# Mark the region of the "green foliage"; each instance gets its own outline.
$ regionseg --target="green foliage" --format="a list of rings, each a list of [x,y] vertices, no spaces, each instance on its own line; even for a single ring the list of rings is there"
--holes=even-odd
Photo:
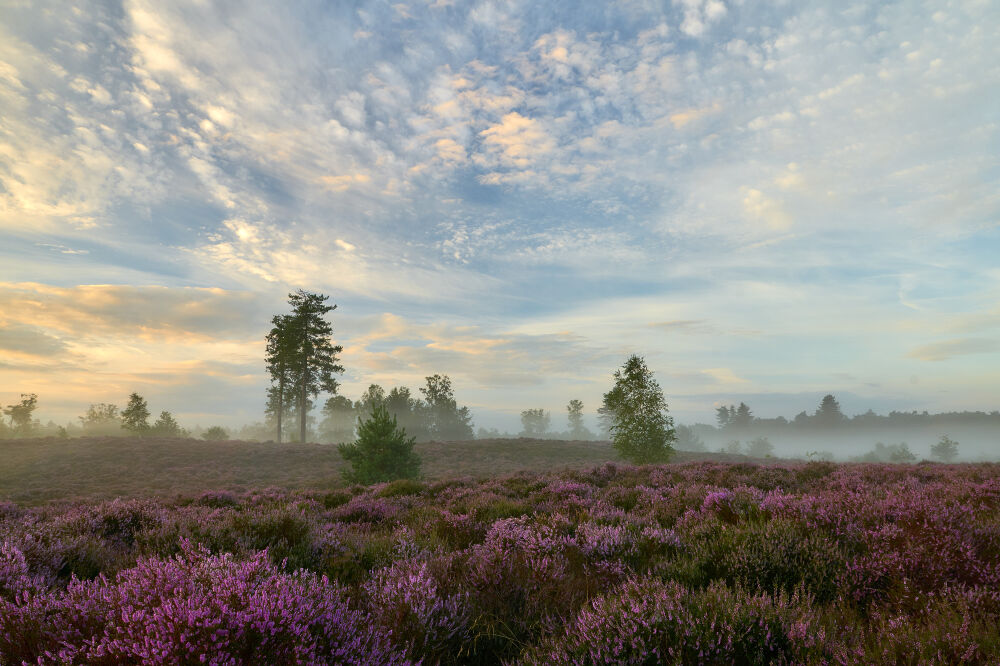
[[[21,394],[21,399],[19,403],[9,405],[3,410],[3,414],[7,416],[9,420],[9,428],[15,436],[29,436],[33,431],[35,424],[32,418],[32,414],[37,407],[37,394]]]
[[[273,327],[266,338],[267,342],[265,362],[273,384],[268,393],[268,411],[278,423],[278,441],[281,441],[281,423],[290,403],[294,402],[299,422],[299,441],[306,441],[307,414],[312,406],[312,400],[321,392],[336,393],[338,385],[333,375],[344,371],[336,356],[342,351],[341,345],[332,345],[332,326],[323,318],[330,312],[336,309],[337,305],[326,305],[328,295],[309,293],[301,289],[289,295],[288,303],[292,308],[292,314],[275,316],[272,320]]]
[[[150,414],[147,404],[144,398],[137,393],[133,392],[129,397],[129,401],[126,407],[122,412],[121,419],[123,428],[135,434],[141,434],[147,432],[150,428],[148,421]]]
[[[403,478],[391,482],[375,494],[379,497],[398,497],[418,494],[425,490],[425,486],[422,482],[409,478]]]
[[[946,463],[952,462],[957,456],[959,443],[951,439],[947,435],[943,435],[938,443],[931,446],[931,454],[934,458],[942,461]]]
[[[610,429],[613,445],[624,458],[638,464],[667,461],[673,452],[672,442],[676,439],[672,418],[667,415],[667,407],[662,391],[642,358],[632,354],[621,369],[614,372],[615,386],[604,395],[603,407],[611,417]]]
[[[229,439],[229,434],[222,426],[212,426],[205,431],[202,435],[203,439],[210,441],[223,441]]]
[[[528,409],[521,412],[522,431],[521,436],[528,437],[540,438],[545,436],[549,429],[551,419],[550,414],[543,409]]]
[[[338,449],[345,460],[351,464],[351,470],[345,469],[343,473],[347,481],[369,484],[398,479],[413,479],[419,477],[421,460],[413,450],[415,438],[407,436],[405,430],[399,428],[396,418],[390,414],[383,404],[375,407],[370,417],[364,420],[359,418],[357,440],[352,444],[339,444]]]

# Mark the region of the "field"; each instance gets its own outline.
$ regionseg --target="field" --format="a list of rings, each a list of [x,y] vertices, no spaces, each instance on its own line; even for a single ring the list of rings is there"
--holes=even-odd
[[[607,445],[563,443],[542,454],[543,442],[492,442],[477,459],[472,444],[423,446],[430,480],[334,488],[337,465],[330,448],[201,443],[181,462],[171,459],[192,442],[104,442],[33,442],[34,447],[80,447],[75,458],[44,470],[18,447],[12,461],[27,477],[11,486],[9,460],[4,459],[4,493],[33,502],[58,495],[44,486],[66,477],[61,493],[93,498],[36,504],[0,501],[0,663],[95,664],[145,663],[570,664],[749,663],[996,664],[1000,657],[1000,465],[836,465],[829,463],[734,463],[703,461],[637,468],[592,460],[608,454]],[[542,456],[575,469],[546,473],[508,471],[542,463]],[[104,500],[95,497],[118,490],[139,497]],[[466,479],[443,478],[460,463]],[[494,459],[484,452],[503,445],[508,454]],[[247,491],[201,489],[212,482]],[[116,468],[103,457],[114,451],[123,456]],[[115,478],[145,468],[141,480]]]
[[[235,441],[210,443],[202,440],[110,437],[102,438],[0,440],[0,498],[26,504],[65,499],[112,499],[116,497],[191,495],[208,490],[240,491],[271,486],[289,489],[327,489],[344,485],[340,471],[344,464],[334,446],[318,444],[276,444]],[[620,460],[608,442],[514,439],[417,443],[416,450],[423,460],[423,476],[432,480],[461,476],[482,477],[525,471],[554,471],[564,468],[579,469]],[[703,454],[698,458],[722,460],[742,458],[717,454]],[[694,460],[694,454],[677,453],[677,461]]]

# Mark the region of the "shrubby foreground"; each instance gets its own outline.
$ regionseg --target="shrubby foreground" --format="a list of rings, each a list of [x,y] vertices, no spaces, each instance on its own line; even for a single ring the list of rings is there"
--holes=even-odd
[[[810,464],[767,466],[703,463],[635,468],[609,465],[583,472],[427,483],[406,481],[327,492],[266,490],[238,495],[220,492],[174,501],[139,499],[30,508],[0,502],[0,663],[401,663],[642,664],[681,663],[998,663],[1000,652],[1000,465],[916,466]]]

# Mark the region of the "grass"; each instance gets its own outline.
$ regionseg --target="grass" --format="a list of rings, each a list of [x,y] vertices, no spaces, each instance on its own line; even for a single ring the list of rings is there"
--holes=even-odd
[[[0,499],[26,504],[37,504],[57,500],[152,496],[196,495],[207,490],[243,490],[273,486],[295,490],[340,488],[346,485],[340,473],[345,464],[335,446],[324,444],[280,444],[236,441],[214,442],[192,439],[96,437],[75,439],[32,439],[0,440]],[[485,478],[525,471],[552,472],[564,469],[582,469],[609,462],[623,462],[607,442],[520,439],[492,439],[455,442],[420,442],[415,449],[423,460],[423,478],[432,481],[462,476]],[[675,457],[677,463],[697,459],[744,459],[740,456],[678,452]]]
[[[327,489],[345,486],[341,473],[344,463],[334,446],[322,444],[278,444],[237,441],[211,442],[192,439],[105,437],[101,438],[0,440],[0,499],[26,504],[73,499],[104,499],[116,497],[194,495],[207,490],[242,490],[271,486],[293,489]],[[620,460],[608,442],[517,439],[491,439],[487,440],[417,443],[416,450],[423,460],[423,476],[430,481],[462,476],[484,478],[524,471],[550,472],[565,469],[581,469]],[[735,457],[716,454],[694,454],[679,452],[675,459],[679,462],[695,459],[727,459]]]

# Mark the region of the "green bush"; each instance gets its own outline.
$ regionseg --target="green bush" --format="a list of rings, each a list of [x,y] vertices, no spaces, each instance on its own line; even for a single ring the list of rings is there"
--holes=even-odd
[[[345,460],[351,464],[351,468],[343,471],[344,476],[348,481],[365,484],[371,484],[399,479],[416,479],[420,473],[420,458],[413,450],[415,438],[406,436],[405,430],[399,427],[395,416],[390,414],[383,405],[378,405],[367,420],[359,420],[357,441],[352,444],[339,444],[338,449]]]

